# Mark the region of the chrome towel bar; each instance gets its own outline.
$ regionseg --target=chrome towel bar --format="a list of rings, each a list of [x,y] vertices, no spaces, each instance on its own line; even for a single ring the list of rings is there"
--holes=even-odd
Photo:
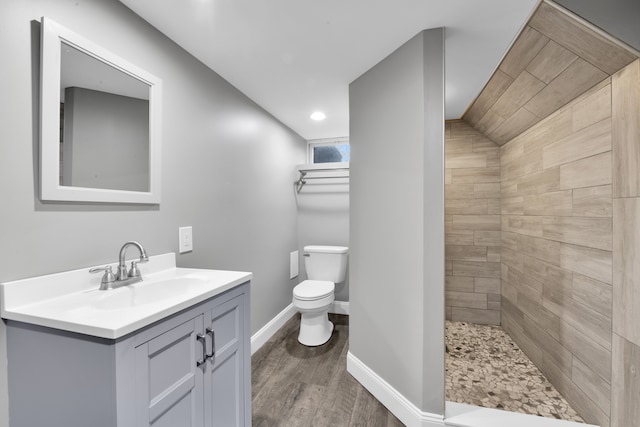
[[[307,168],[302,166],[298,167],[298,171],[300,175],[298,180],[295,183],[296,187],[296,191],[299,193],[303,187],[307,182],[307,180],[322,179],[349,178],[349,166],[341,167],[318,167],[315,165],[309,165]],[[313,176],[308,176],[308,174],[318,172],[343,172],[340,174],[336,174]]]

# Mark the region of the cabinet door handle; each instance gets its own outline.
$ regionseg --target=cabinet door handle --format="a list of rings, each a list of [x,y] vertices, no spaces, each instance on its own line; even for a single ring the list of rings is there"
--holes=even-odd
[[[207,353],[206,356],[207,359],[215,356],[215,331],[211,328],[207,327],[209,328],[206,328],[206,333],[210,335],[211,339],[211,353]]]
[[[202,344],[202,359],[197,360],[196,365],[198,367],[205,363],[208,357],[206,350],[206,335],[202,334],[197,334],[196,337],[197,341],[200,341]]]

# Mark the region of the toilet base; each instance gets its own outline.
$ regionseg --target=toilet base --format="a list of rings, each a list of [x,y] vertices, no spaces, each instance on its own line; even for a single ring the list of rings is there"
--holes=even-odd
[[[298,341],[305,346],[319,346],[326,343],[330,338],[334,329],[334,326],[332,322],[328,320],[328,309],[327,311],[317,312],[302,312],[301,315],[300,329],[298,337]]]

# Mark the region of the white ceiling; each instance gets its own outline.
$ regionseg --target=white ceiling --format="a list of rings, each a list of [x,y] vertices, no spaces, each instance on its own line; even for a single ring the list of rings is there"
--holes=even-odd
[[[538,0],[214,0],[119,0],[126,5],[304,138],[313,139],[348,136],[348,84],[354,80],[422,30],[445,26],[446,119],[459,119],[484,86],[537,4]],[[308,116],[315,110],[325,111],[327,118],[321,122],[312,121]]]

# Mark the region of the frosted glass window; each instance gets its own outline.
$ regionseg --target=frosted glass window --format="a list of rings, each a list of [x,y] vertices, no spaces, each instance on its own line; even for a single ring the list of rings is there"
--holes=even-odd
[[[328,143],[310,143],[309,147],[311,156],[311,163],[325,163],[348,162],[350,161],[350,146],[348,142],[332,142]]]

